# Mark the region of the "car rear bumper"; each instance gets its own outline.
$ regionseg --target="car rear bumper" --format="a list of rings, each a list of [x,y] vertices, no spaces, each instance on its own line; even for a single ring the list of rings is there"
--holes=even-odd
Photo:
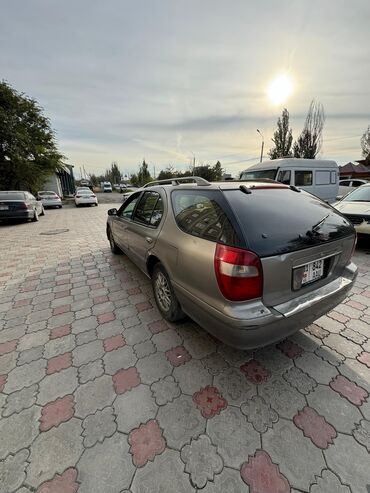
[[[30,219],[34,217],[34,211],[32,210],[18,210],[16,211],[0,211],[0,220],[6,220],[25,219]]]
[[[97,199],[95,198],[91,198],[93,199],[83,200],[75,200],[76,205],[85,205],[95,204],[97,203]]]
[[[41,201],[43,206],[46,208],[49,207],[54,207],[58,206],[58,207],[62,206],[62,204],[61,200],[53,200],[51,201]]]
[[[176,289],[176,293],[184,311],[186,313],[209,332],[216,337],[227,344],[242,349],[253,349],[276,342],[309,325],[317,319],[331,310],[345,299],[352,287],[357,274],[357,267],[352,263],[347,266],[343,276],[309,294],[297,298],[287,303],[273,307],[266,307],[259,301],[251,304],[251,318],[230,317],[197,299],[182,290]]]

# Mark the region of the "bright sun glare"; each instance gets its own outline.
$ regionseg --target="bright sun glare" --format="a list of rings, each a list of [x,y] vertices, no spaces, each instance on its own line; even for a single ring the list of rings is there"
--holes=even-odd
[[[293,88],[293,82],[291,78],[284,74],[275,78],[271,83],[268,89],[268,95],[271,102],[275,105],[281,104],[285,102],[288,98],[292,92]]]

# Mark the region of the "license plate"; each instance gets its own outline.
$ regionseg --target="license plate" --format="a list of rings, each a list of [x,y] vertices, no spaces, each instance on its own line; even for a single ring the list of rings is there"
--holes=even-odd
[[[9,206],[4,205],[0,205],[0,210],[9,210]]]
[[[319,260],[315,261],[305,265],[302,277],[302,285],[304,285],[315,281],[323,277],[324,273],[324,260]]]

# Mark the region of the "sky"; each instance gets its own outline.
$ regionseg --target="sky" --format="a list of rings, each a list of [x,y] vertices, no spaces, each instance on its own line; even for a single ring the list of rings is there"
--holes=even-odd
[[[152,173],[171,165],[182,171],[195,159],[196,164],[214,164],[218,159],[226,171],[234,175],[259,160],[262,139],[256,128],[264,134],[266,159],[277,120],[284,106],[288,109],[294,138],[301,132],[310,101],[315,98],[324,105],[326,117],[321,158],[333,159],[341,164],[361,158],[360,138],[370,123],[370,0],[261,0],[254,2],[247,0],[109,0],[104,2],[93,0],[0,0],[0,78],[38,101],[51,121],[61,151],[75,167],[75,174],[79,177],[81,166],[89,173],[101,174],[115,160],[123,173],[135,173],[144,157]],[[267,94],[269,84],[281,74],[287,74],[293,85],[292,94],[283,104],[273,105]]]

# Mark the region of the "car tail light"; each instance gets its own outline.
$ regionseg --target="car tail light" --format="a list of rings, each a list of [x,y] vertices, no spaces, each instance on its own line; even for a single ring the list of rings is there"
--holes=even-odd
[[[245,301],[262,297],[263,283],[263,275],[262,266],[259,257],[252,252],[243,249],[217,244],[214,259],[215,272],[219,287],[221,292],[226,299],[233,301]]]
[[[96,198],[96,195],[92,194],[91,197]]]
[[[76,198],[81,198],[81,195],[76,195]]]
[[[28,209],[28,205],[27,204],[23,202],[24,203],[20,203],[18,206],[19,209]]]

